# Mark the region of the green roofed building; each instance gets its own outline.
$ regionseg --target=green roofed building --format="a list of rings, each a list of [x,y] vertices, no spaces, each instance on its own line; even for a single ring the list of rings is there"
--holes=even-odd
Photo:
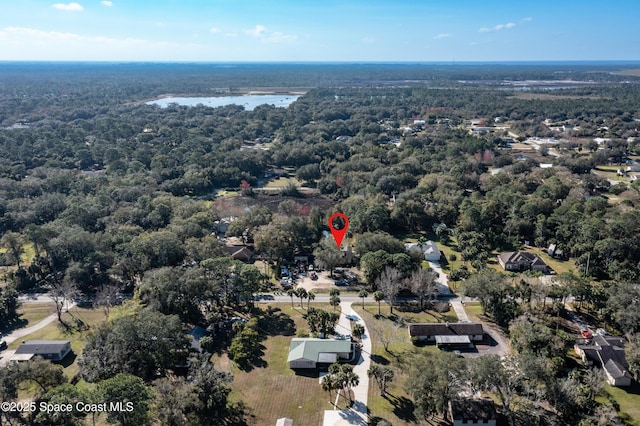
[[[291,342],[290,349],[287,361],[291,369],[306,369],[315,368],[322,364],[331,364],[341,360],[349,360],[352,349],[352,342],[349,340],[323,339],[315,338],[294,338]]]

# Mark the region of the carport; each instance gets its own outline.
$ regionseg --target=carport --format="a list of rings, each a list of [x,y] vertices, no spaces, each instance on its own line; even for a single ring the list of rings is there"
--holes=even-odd
[[[457,348],[474,348],[468,335],[435,335],[436,347]]]

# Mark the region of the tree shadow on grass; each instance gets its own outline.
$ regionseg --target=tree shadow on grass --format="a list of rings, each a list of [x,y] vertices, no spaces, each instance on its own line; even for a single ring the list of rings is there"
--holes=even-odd
[[[379,355],[371,355],[371,361],[378,364],[384,365],[388,365],[391,363],[390,362],[386,357]]]
[[[410,422],[414,422],[417,420],[414,413],[415,407],[413,401],[403,396],[401,397],[397,397],[391,394],[387,393],[382,397],[389,401],[393,406],[393,413],[399,418],[404,421]]]
[[[295,323],[290,317],[290,316],[283,312],[278,308],[273,308],[269,307],[259,321],[260,329],[268,335],[273,336],[277,335],[290,336],[295,335]]]

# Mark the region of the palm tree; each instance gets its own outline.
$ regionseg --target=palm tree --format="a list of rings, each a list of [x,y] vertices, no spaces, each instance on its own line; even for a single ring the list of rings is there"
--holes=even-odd
[[[296,291],[294,289],[290,288],[285,292],[291,297],[291,302],[292,308],[294,307],[293,303],[293,299],[296,294]]]
[[[303,307],[303,299],[308,297],[308,294],[305,288],[301,287],[300,287],[296,289],[295,293],[300,299],[300,304],[301,310]]]
[[[332,305],[335,312],[336,306],[338,306],[339,305],[341,301],[339,296],[335,295],[330,297],[330,305]]]
[[[328,391],[329,393],[329,403],[333,404],[332,397],[332,390],[336,388],[336,385],[333,374],[326,374],[322,379],[321,384],[323,391]]]
[[[367,290],[365,289],[363,289],[359,291],[358,296],[362,298],[362,306],[364,310],[364,300],[369,294]]]
[[[308,304],[307,309],[309,309],[310,305],[310,301],[314,300],[315,298],[315,293],[313,291],[309,291],[307,294]]]
[[[384,293],[381,291],[376,291],[373,296],[375,301],[378,303],[378,316],[380,316],[381,315],[380,306],[381,301],[384,300]]]

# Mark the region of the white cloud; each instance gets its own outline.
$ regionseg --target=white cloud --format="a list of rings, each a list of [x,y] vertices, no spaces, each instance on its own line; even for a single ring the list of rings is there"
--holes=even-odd
[[[448,38],[452,37],[452,35],[448,33],[442,33],[433,37],[433,39],[437,40],[440,39]]]
[[[364,43],[367,44],[371,44],[376,42],[376,38],[372,37],[364,37],[363,40]]]
[[[510,23],[496,25],[493,27],[483,27],[479,29],[479,32],[484,33],[500,31],[504,29],[511,29],[517,26],[516,25],[515,23],[509,22]]]
[[[159,28],[161,28],[165,27],[166,24],[163,22],[158,21],[157,23],[156,21],[154,25]]]
[[[267,29],[264,25],[256,25],[256,27],[252,29],[244,30],[244,33],[252,37],[258,38],[261,42],[266,43],[279,43],[292,42],[297,40],[298,36],[293,34],[287,34],[280,32],[271,31]]]
[[[218,28],[212,27],[210,30],[211,33],[219,33],[222,31]]]
[[[531,17],[526,17],[522,19],[521,22],[529,22],[533,20],[533,18]]]
[[[51,7],[58,9],[58,10],[71,11],[81,11],[84,9],[80,4],[73,2],[71,3],[66,4],[60,3],[55,4]]]
[[[103,5],[107,7],[109,7],[113,6],[113,3],[112,2],[107,0],[104,0],[100,3]]]

